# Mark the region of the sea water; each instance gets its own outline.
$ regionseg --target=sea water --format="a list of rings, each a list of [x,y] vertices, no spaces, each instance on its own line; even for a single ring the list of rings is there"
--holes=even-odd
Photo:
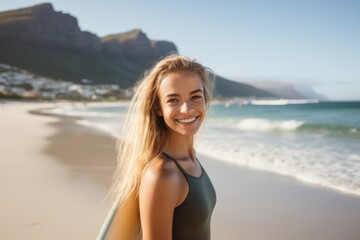
[[[197,152],[210,156],[215,159],[239,166],[247,167],[276,173],[293,177],[305,182],[331,188],[335,190],[360,195],[360,102],[322,102],[318,103],[277,105],[246,105],[215,103],[211,105],[207,119],[196,139],[196,148]],[[53,109],[53,113],[85,117],[77,123],[104,130],[115,137],[119,137],[121,133],[121,128],[127,109],[127,104],[114,104],[110,106],[88,107],[76,107],[64,109]]]

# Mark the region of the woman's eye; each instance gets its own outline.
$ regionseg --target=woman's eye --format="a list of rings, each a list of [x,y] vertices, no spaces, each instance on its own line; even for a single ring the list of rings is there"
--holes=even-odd
[[[201,99],[203,97],[199,95],[196,95],[191,98],[193,99]]]
[[[178,99],[169,99],[168,98],[167,103],[174,103],[178,102]]]

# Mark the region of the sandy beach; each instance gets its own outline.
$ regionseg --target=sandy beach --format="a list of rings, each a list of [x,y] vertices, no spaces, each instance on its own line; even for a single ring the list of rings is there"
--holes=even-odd
[[[0,239],[12,240],[23,239],[37,240],[54,239],[95,239],[109,208],[109,203],[104,200],[110,184],[115,164],[115,139],[100,131],[77,125],[73,118],[37,115],[29,113],[30,110],[68,105],[68,103],[13,103],[0,105],[0,182],[1,190]],[[360,236],[360,197],[304,183],[292,178],[270,173],[243,168],[215,160],[200,154],[199,159],[210,176],[217,191],[217,202],[212,221],[212,239],[217,240],[254,240],[310,239],[319,240],[358,240]]]

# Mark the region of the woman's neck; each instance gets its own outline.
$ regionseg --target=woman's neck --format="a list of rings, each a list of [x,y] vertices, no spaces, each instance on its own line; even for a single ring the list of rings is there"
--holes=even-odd
[[[189,158],[193,160],[195,159],[195,152],[193,147],[194,137],[195,136],[186,136],[174,134],[172,134],[170,140],[170,141],[165,151],[167,153],[173,157],[180,160],[181,159],[189,159]]]

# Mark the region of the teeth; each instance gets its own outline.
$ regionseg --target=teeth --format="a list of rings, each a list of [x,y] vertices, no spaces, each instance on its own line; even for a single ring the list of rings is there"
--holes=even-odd
[[[181,119],[177,120],[182,123],[188,123],[193,122],[196,118],[197,117],[192,117],[194,118],[179,120]]]

